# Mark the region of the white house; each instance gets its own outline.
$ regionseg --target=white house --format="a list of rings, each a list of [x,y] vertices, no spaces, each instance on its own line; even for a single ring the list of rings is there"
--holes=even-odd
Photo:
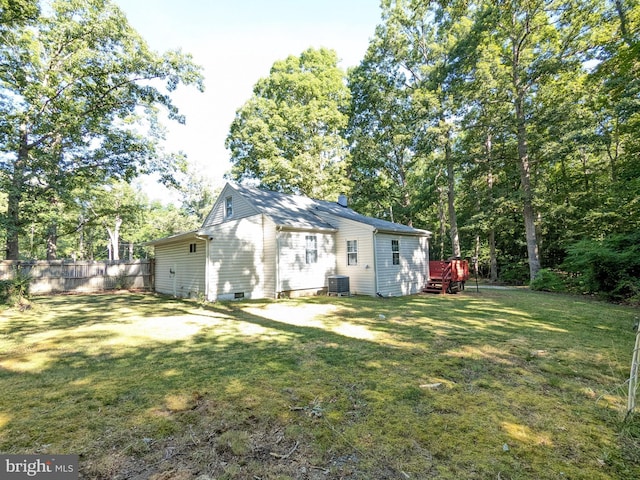
[[[336,275],[347,276],[351,294],[398,296],[420,292],[427,282],[430,232],[358,214],[346,206],[346,197],[342,196],[336,203],[227,183],[200,229],[151,242],[155,249],[155,291],[182,297],[203,297],[210,301],[241,298],[275,298],[303,293],[326,291],[329,277]]]

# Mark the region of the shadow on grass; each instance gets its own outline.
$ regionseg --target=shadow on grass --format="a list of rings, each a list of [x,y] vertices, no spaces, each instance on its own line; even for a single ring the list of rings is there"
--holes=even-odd
[[[86,478],[148,478],[157,471],[184,470],[193,478],[201,474],[246,479],[268,473],[294,476],[317,467],[350,478],[397,478],[404,472],[418,477],[426,472],[446,478],[505,475],[539,479],[551,470],[586,479],[638,471],[638,465],[628,461],[616,462],[615,417],[620,401],[619,395],[604,396],[627,373],[623,357],[633,342],[623,327],[635,312],[607,306],[587,306],[568,300],[521,293],[493,292],[481,295],[427,296],[380,300],[369,298],[314,298],[296,301],[224,303],[202,308],[191,302],[147,295],[55,297],[39,299],[35,311],[1,321],[0,328],[7,339],[0,360],[0,388],[12,394],[0,398],[0,450],[9,453],[45,452],[80,453]],[[224,446],[227,437],[246,439],[246,446]],[[509,444],[510,456],[500,449]]]

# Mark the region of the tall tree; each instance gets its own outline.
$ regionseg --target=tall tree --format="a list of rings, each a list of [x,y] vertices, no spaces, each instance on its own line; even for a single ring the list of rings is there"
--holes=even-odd
[[[355,147],[352,171],[358,173],[358,168],[365,167],[362,173],[373,172],[369,182],[381,182],[375,177],[381,172],[390,178],[404,200],[405,210],[410,198],[420,196],[415,190],[410,193],[406,181],[414,176],[416,161],[430,160],[432,179],[445,178],[451,251],[454,256],[461,255],[456,209],[456,160],[454,146],[459,105],[455,101],[456,66],[460,57],[458,53],[460,38],[465,38],[471,23],[466,16],[466,10],[456,3],[451,6],[435,2],[413,2],[404,0],[382,1],[382,23],[377,29],[365,59],[352,76],[351,87],[355,96],[351,135]],[[368,196],[373,202],[377,195],[373,194]]]
[[[411,225],[414,218],[413,194],[415,190],[414,180],[417,146],[420,137],[415,134],[416,115],[411,96],[405,86],[406,76],[385,49],[381,42],[372,42],[362,62],[349,72],[349,85],[352,95],[349,125],[347,135],[351,149],[349,176],[353,184],[352,194],[355,207],[361,212]]]
[[[6,259],[19,259],[19,239],[24,227],[22,216],[24,205],[46,191],[59,195],[82,183],[99,184],[110,178],[130,178],[142,171],[157,170],[169,181],[176,166],[172,155],[165,155],[158,147],[160,109],[166,109],[171,120],[185,121],[171,101],[170,94],[180,83],[202,87],[200,70],[187,55],[175,50],[161,55],[150,50],[142,38],[133,30],[120,10],[108,0],[68,0],[53,2],[33,28],[14,27],[9,41],[0,46],[0,128],[1,136],[0,179],[8,193],[8,207],[4,219],[7,235]]]
[[[299,57],[291,56],[284,60],[275,62],[268,77],[259,80],[254,88],[253,96],[237,111],[226,141],[226,146],[230,150],[232,167],[231,176],[237,180],[256,180],[262,185],[274,190],[292,193],[298,193],[322,199],[336,198],[337,194],[348,189],[345,172],[347,149],[343,134],[348,119],[347,114],[349,91],[346,85],[344,72],[338,67],[338,59],[335,51],[324,49],[307,49]]]
[[[504,76],[500,83],[506,87],[501,99],[510,105],[512,111],[510,124],[516,139],[516,163],[519,170],[522,213],[524,222],[530,280],[534,279],[541,267],[539,251],[534,175],[537,168],[544,168],[539,164],[540,158],[532,156],[531,136],[536,126],[536,112],[539,108],[544,89],[556,78],[566,72],[580,68],[585,50],[584,39],[587,35],[589,24],[584,22],[590,7],[584,2],[561,2],[540,0],[526,1],[506,0],[496,3],[481,3],[475,18],[482,20],[485,32],[483,48],[491,48],[507,69],[496,70],[496,74]]]

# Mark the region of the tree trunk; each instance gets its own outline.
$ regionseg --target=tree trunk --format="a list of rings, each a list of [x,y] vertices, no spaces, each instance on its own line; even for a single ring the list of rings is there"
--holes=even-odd
[[[520,171],[524,221],[525,225],[525,231],[531,282],[536,278],[541,267],[540,266],[535,221],[535,215],[533,205],[533,195],[531,187],[530,174],[530,165],[528,153],[526,126],[526,120],[524,110],[524,94],[519,88],[515,104],[517,127],[517,145]],[[517,76],[515,76],[515,83],[518,84]]]
[[[445,211],[443,197],[443,189],[439,186],[438,191],[439,195],[438,208],[439,225],[440,247],[440,260],[443,261],[445,257],[445,245],[444,240],[446,233]]]
[[[622,37],[626,44],[630,47],[633,45],[633,39],[629,32],[628,26],[627,17],[622,0],[615,0],[615,6],[618,16],[620,23],[620,30]]]
[[[497,267],[496,244],[495,239],[495,229],[491,228],[489,231],[488,240],[489,244],[490,256],[490,281],[493,283],[497,282],[498,278]]]
[[[109,253],[110,258],[108,259],[115,261],[120,260],[119,255],[119,231],[122,223],[122,219],[118,216],[116,216],[115,222],[113,231],[111,228],[107,227],[107,230],[109,237],[110,242],[109,243],[110,246]]]
[[[7,260],[19,260],[20,255],[19,251],[20,217],[20,206],[23,191],[25,170],[29,154],[28,137],[26,126],[22,124],[21,129],[21,136],[18,156],[14,163],[14,165],[10,190],[8,193],[7,206],[6,244],[6,251],[5,256]]]
[[[447,128],[445,143],[445,159],[447,167],[447,171],[448,189],[447,193],[450,234],[453,256],[456,257],[461,257],[461,253],[455,206],[455,177],[453,157],[451,151],[451,132],[450,128]]]
[[[54,220],[49,226],[47,232],[47,253],[46,257],[48,261],[55,260],[57,259],[57,224]]]
[[[493,193],[494,179],[492,171],[492,137],[491,132],[488,132],[485,144],[486,159],[488,164],[489,170],[487,177],[487,184],[489,192],[489,200],[490,216],[493,217],[494,205],[494,198]],[[495,229],[492,223],[488,233],[488,238],[490,258],[490,281],[493,283],[497,282],[498,277],[497,270],[496,242],[495,239]]]

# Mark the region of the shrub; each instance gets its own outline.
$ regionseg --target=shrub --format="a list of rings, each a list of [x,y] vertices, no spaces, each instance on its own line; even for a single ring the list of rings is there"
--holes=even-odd
[[[534,290],[553,292],[564,292],[568,291],[567,283],[560,273],[547,269],[541,269],[538,273],[538,275],[531,284],[531,288]]]
[[[30,275],[22,273],[18,271],[13,279],[0,281],[0,303],[14,306],[28,303],[30,283],[32,279]]]
[[[499,276],[500,280],[505,283],[515,285],[523,285],[529,282],[529,267],[525,260],[519,262],[513,261],[504,266],[501,270]]]
[[[569,247],[567,257],[563,265],[568,271],[575,273],[580,287],[584,293],[599,293],[612,300],[627,300],[640,297],[640,232],[610,236],[600,240],[583,240]]]

